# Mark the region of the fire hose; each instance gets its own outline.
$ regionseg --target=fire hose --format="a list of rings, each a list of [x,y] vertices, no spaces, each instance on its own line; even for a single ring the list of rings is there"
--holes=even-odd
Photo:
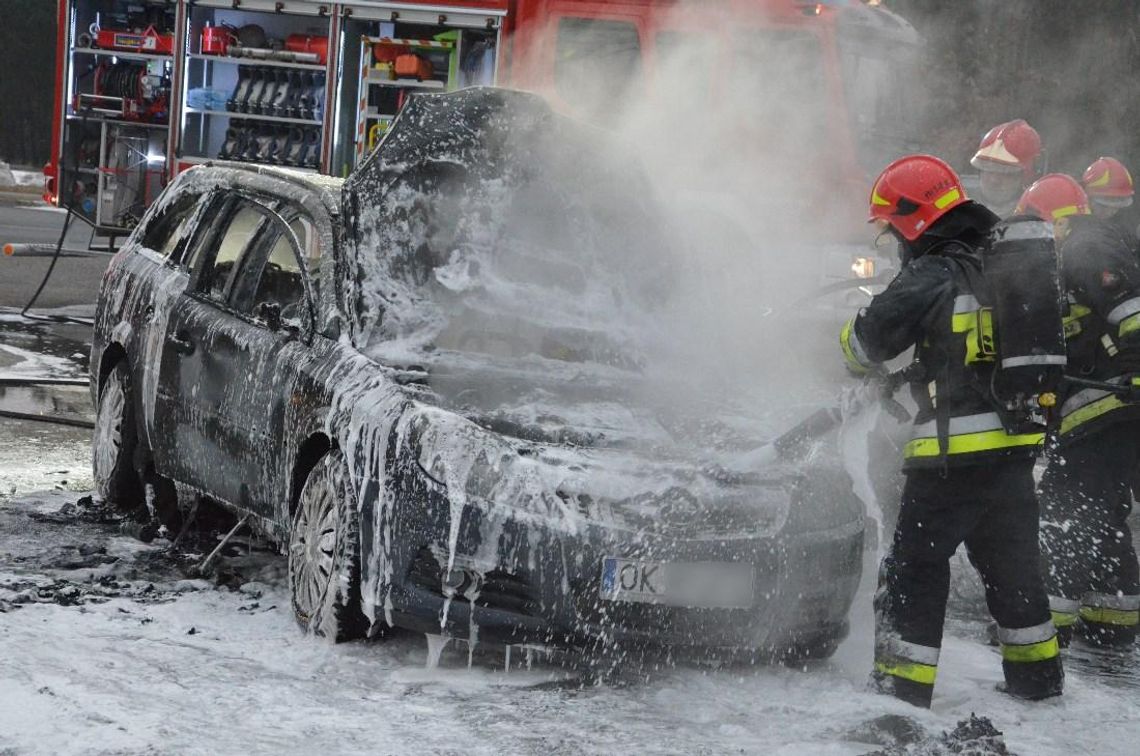
[[[73,418],[22,412],[0,409],[0,417],[21,420],[48,423],[88,429],[92,429],[96,426],[93,421],[88,420],[81,418]]]
[[[1065,375],[1064,380],[1069,383],[1084,388],[1091,388],[1105,391],[1119,395],[1125,402],[1140,402],[1140,374],[1127,374],[1122,383],[1118,383],[1082,378],[1074,376]]]
[[[840,426],[844,419],[844,413],[840,405],[821,408],[769,443],[780,459],[791,459],[801,452],[806,444]],[[910,420],[910,414],[905,407],[894,398],[894,394],[906,383],[916,379],[923,367],[918,363],[914,362],[898,370],[873,374],[867,379],[878,386],[878,398],[886,412],[901,423]]]

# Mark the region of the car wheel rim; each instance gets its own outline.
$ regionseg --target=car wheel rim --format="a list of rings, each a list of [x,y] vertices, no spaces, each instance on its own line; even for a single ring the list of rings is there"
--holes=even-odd
[[[306,485],[302,493],[292,537],[289,560],[292,592],[298,613],[311,620],[323,602],[334,577],[337,530],[337,516],[335,494],[326,476],[319,485]]]
[[[126,403],[126,395],[120,380],[112,377],[101,398],[95,429],[93,456],[93,475],[97,488],[101,492],[106,492],[122,453],[123,425]]]

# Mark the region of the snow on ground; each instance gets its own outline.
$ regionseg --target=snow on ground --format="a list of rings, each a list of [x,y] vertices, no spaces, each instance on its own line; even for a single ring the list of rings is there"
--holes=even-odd
[[[170,556],[165,540],[143,545],[76,504],[76,491],[28,492],[21,485],[15,496],[0,496],[0,724],[0,753],[310,753],[317,749],[334,753],[680,753],[861,754],[875,749],[873,721],[887,713],[937,734],[973,713],[991,718],[1012,751],[1020,754],[1129,753],[1140,728],[1136,658],[1122,680],[1070,667],[1066,696],[1036,705],[1012,700],[993,690],[1001,675],[998,652],[982,644],[980,623],[952,623],[933,711],[927,713],[863,690],[871,653],[870,583],[865,579],[853,618],[853,634],[832,660],[798,669],[779,667],[631,671],[600,683],[558,667],[537,665],[526,671],[516,650],[513,670],[504,671],[502,652],[489,652],[468,669],[466,649],[450,648],[437,669],[426,668],[427,645],[420,636],[335,646],[300,633],[292,620],[283,579],[284,561],[265,549],[229,556],[229,588],[187,578],[186,566],[197,559]],[[23,485],[51,485],[51,476],[28,474]],[[69,465],[82,465],[86,452],[77,445]]]
[[[12,169],[12,173],[14,180],[16,186],[42,186],[44,179],[43,173],[39,171],[35,171]]]
[[[0,162],[0,187],[37,187],[43,185],[44,177],[42,171],[38,171],[13,169],[6,163]]]

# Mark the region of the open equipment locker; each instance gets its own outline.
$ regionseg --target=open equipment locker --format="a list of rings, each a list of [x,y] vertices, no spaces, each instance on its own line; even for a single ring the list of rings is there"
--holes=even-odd
[[[275,165],[344,176],[374,147],[411,91],[448,91],[470,84],[495,84],[506,0],[475,0],[330,3],[311,0],[59,0],[55,133],[52,160],[45,168],[45,201],[71,210],[110,240],[127,234],[175,173],[217,159]],[[417,77],[402,79],[383,67],[398,58],[416,68]]]

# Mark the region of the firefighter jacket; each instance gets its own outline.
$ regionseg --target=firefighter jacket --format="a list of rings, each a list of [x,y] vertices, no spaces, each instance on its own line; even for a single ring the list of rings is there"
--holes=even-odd
[[[1121,233],[1130,247],[1138,254],[1140,254],[1140,206],[1133,205],[1126,208],[1121,209],[1108,220],[1108,224]]]
[[[1113,224],[1088,216],[1075,216],[1070,219],[1072,230],[1060,248],[1063,282],[1070,301],[1065,321],[1069,375],[1092,380],[1140,386],[1140,262],[1130,247],[1128,238]],[[1070,384],[1062,396],[1060,433],[1062,441],[1071,441],[1112,423],[1124,420],[1140,420],[1140,404],[1124,394]]]
[[[904,449],[904,469],[975,464],[1001,457],[1033,457],[1043,442],[1043,433],[1037,426],[1010,433],[990,390],[994,362],[977,352],[983,308],[990,304],[982,276],[979,249],[988,242],[988,234],[999,219],[979,204],[967,202],[941,219],[903,255],[904,268],[888,287],[842,329],[840,342],[849,366],[854,372],[865,372],[915,346],[915,359],[921,369],[921,380],[912,381],[912,393],[919,408],[910,439]]]

